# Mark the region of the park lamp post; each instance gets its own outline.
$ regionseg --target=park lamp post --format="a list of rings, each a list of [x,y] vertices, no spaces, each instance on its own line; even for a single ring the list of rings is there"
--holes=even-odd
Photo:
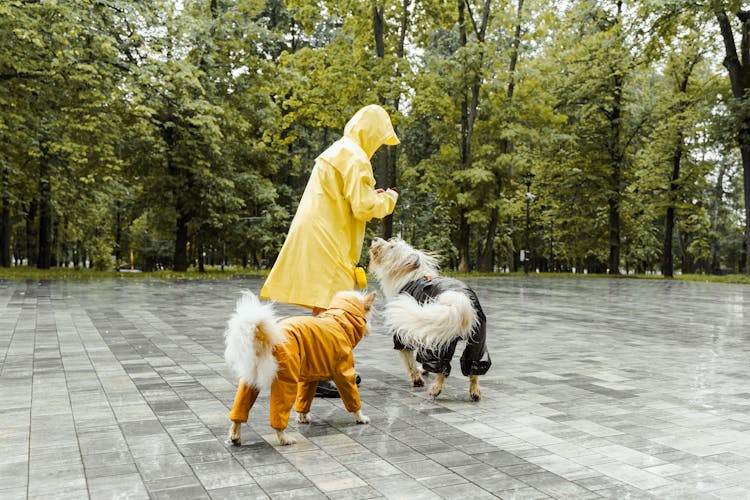
[[[527,188],[525,196],[526,202],[526,213],[525,236],[525,248],[523,252],[524,274],[528,276],[529,248],[529,237],[530,215],[530,203],[534,196],[530,191],[530,188],[534,174],[530,171],[524,174],[525,184]]]

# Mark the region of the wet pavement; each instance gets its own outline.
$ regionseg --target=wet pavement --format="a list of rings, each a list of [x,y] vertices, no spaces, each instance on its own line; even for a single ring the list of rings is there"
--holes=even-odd
[[[457,351],[452,375],[438,400],[430,400],[425,389],[411,389],[377,311],[372,318],[370,334],[355,351],[364,414],[371,418],[371,425],[356,425],[337,399],[315,399],[312,409],[313,424],[290,426],[299,443],[281,448],[268,424],[268,394],[262,394],[242,432],[242,447],[225,445],[235,381],[223,361],[223,328],[240,289],[259,290],[260,279],[205,281],[116,280],[89,282],[36,282],[0,281],[0,498],[309,498],[582,499],[605,498],[712,499],[750,498],[750,286],[612,279],[481,278],[471,280],[488,316],[488,342],[494,366],[480,381],[484,400],[475,404],[468,398],[468,380],[460,375]],[[299,308],[279,307],[281,314],[303,313]]]

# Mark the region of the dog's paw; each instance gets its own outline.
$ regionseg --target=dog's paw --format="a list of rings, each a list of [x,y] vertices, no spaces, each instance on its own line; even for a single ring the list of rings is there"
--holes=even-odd
[[[477,402],[481,400],[481,393],[479,385],[479,377],[475,375],[470,376],[469,394],[472,401]]]
[[[425,382],[421,375],[417,377],[418,378],[412,379],[412,387],[415,388],[420,388],[425,386]]]
[[[237,422],[233,422],[230,428],[227,442],[234,446],[241,446],[240,427],[241,423]]]
[[[355,421],[358,424],[369,424],[370,422],[370,418],[365,415],[360,412],[362,411],[358,411],[354,413]]]
[[[297,422],[301,424],[309,424],[311,423],[311,419],[309,415],[309,413],[298,413]]]
[[[442,391],[442,387],[432,386],[428,392],[429,396],[435,399],[440,395]]]
[[[285,446],[292,445],[296,443],[296,439],[286,434],[285,431],[277,431],[277,437],[280,445]]]

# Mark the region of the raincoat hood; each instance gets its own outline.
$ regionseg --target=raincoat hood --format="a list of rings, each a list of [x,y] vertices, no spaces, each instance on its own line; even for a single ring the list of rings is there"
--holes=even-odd
[[[396,145],[400,143],[393,128],[389,115],[381,106],[372,104],[362,108],[349,120],[344,129],[344,136],[360,146],[366,154],[369,160],[377,149],[384,144],[391,145]]]
[[[345,296],[336,296],[332,299],[328,309],[321,314],[320,317],[331,316],[336,320],[350,338],[352,347],[357,345],[366,333],[367,319],[365,311],[362,302],[353,297],[344,295]]]

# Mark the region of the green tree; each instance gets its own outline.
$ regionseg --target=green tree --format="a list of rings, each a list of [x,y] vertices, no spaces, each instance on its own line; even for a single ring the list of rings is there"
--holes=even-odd
[[[745,224],[745,256],[744,269],[745,273],[750,273],[750,12],[744,9],[741,2],[733,2],[714,1],[709,3],[709,7],[717,19],[724,46],[725,56],[723,63],[728,73],[735,104],[732,108],[735,114],[736,123],[735,128],[739,145],[743,168],[743,176]],[[737,43],[738,37],[740,41],[739,50]]]
[[[88,189],[85,184],[92,180],[108,181],[119,168],[114,139],[118,112],[117,76],[122,69],[116,48],[117,23],[111,23],[118,6],[85,1],[77,3],[12,2],[3,6],[0,16],[4,24],[2,43],[12,45],[3,62],[4,86],[1,99],[17,111],[12,114],[15,157],[5,161],[10,163],[24,157],[34,158],[24,171],[37,186],[35,192],[26,191],[29,222],[38,226],[38,250],[35,261],[39,268],[48,268],[56,260],[68,258],[59,254],[62,241],[55,241],[67,206],[66,201],[81,199],[77,194]],[[24,204],[16,199],[16,208]]]

